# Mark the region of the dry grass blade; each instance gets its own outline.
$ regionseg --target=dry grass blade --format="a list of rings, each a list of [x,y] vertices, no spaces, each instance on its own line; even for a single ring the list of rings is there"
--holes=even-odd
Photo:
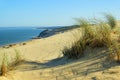
[[[11,70],[15,69],[16,65],[20,64],[19,63],[24,61],[24,60],[21,56],[18,50],[15,49],[16,57],[15,55],[14,61],[9,64],[9,70]]]
[[[109,48],[109,53],[110,59],[114,60],[120,63],[120,44],[119,46],[118,42],[112,42],[112,44]]]
[[[116,19],[110,14],[105,14],[106,20],[107,18],[108,23],[112,29],[115,28],[116,24]]]
[[[89,21],[86,19],[82,18],[82,19],[77,18],[75,19],[80,27],[85,27],[90,25]]]
[[[7,57],[5,53],[4,54],[3,59],[1,67],[1,76],[5,76],[6,72],[7,74],[8,66]]]
[[[70,59],[77,59],[81,57],[82,56],[83,56],[85,48],[86,48],[86,43],[81,39],[78,41],[73,43],[72,47],[70,48],[64,48],[64,50],[62,52],[64,56]]]
[[[92,23],[94,24],[91,24],[88,20],[84,19],[76,19],[79,24],[79,25],[81,28],[80,32],[81,32],[82,35],[79,36],[82,36],[77,39],[80,39],[73,43],[73,44],[71,48],[65,48],[63,51],[63,55],[69,57],[67,58],[72,58],[77,59],[83,55],[84,53],[85,48],[86,50],[86,46],[89,46],[93,48],[100,47],[105,47],[109,48],[109,52],[112,59],[115,57],[116,57],[116,61],[120,63],[120,46],[118,46],[119,42],[118,44],[119,39],[118,42],[116,39],[115,42],[117,42],[117,44],[115,43],[113,43],[113,40],[111,34],[116,25],[116,20],[112,15],[106,14],[105,17],[107,18],[108,24],[106,24],[106,22],[102,20],[98,19],[100,20],[97,19],[95,22],[95,19]],[[73,37],[79,37],[74,34],[75,36]],[[112,31],[111,29],[112,27]]]
[[[111,36],[110,35],[111,31],[109,27],[105,24],[101,23],[101,25],[100,23],[98,27],[96,27],[95,32],[95,34],[92,40],[91,39],[91,43],[90,46],[94,48],[97,47],[103,47],[104,46],[109,47],[109,46],[111,43]]]

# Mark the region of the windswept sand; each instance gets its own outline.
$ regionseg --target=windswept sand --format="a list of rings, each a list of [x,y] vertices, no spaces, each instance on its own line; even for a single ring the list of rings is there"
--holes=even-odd
[[[26,45],[22,45],[18,44],[12,47],[6,49],[1,48],[0,53],[1,51],[1,55],[5,52],[9,58],[9,61],[13,61],[11,60],[15,57],[15,53],[14,49],[18,50],[20,54],[21,54],[25,61],[17,65],[14,70],[10,71],[5,75],[7,76],[2,76],[1,75],[0,80],[120,80],[120,66],[116,63],[107,59],[106,59],[105,55],[107,55],[103,52],[105,52],[105,48],[101,48],[92,50],[89,48],[85,51],[86,54],[81,59],[77,60],[67,60],[67,59],[62,57],[62,53],[61,51],[65,48],[63,47],[68,47],[71,45],[71,41],[72,43],[74,37],[72,33],[75,31],[77,31],[77,29],[74,30],[62,33],[46,38],[41,39],[37,39],[30,41],[26,42]]]

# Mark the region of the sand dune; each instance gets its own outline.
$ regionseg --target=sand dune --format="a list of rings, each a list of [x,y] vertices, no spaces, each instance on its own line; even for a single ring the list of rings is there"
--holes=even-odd
[[[15,57],[15,53],[14,49],[18,50],[20,54],[21,54],[25,61],[22,62],[16,66],[14,70],[10,71],[5,75],[7,76],[2,76],[1,75],[0,80],[120,80],[120,76],[119,78],[120,72],[120,66],[116,63],[113,61],[109,61],[105,56],[105,48],[94,49],[92,50],[88,47],[85,52],[86,53],[83,57],[78,60],[69,60],[63,57],[62,58],[62,53],[61,51],[65,48],[63,47],[68,47],[71,45],[71,41],[72,43],[74,37],[72,33],[75,31],[77,31],[77,29],[74,30],[58,34],[47,38],[37,39],[30,41],[26,42],[25,41],[26,45],[22,45],[18,44],[12,47],[6,49],[4,48],[1,49],[1,53],[5,53],[4,52],[9,56],[9,62],[13,58]]]

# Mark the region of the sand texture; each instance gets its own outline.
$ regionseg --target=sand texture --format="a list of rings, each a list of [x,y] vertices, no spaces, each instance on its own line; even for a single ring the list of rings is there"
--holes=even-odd
[[[62,33],[50,37],[39,39],[35,39],[24,43],[27,43],[25,44],[17,44],[9,48],[0,48],[1,55],[3,55],[3,53],[6,53],[8,57],[8,61],[12,61],[15,56],[15,49],[18,51],[24,60],[18,64],[17,64],[13,70],[7,72],[5,76],[1,76],[0,79],[1,80],[120,80],[120,67],[117,63],[113,61],[108,59],[105,56],[108,54],[105,54],[105,48],[93,49],[92,50],[88,47],[85,52],[86,53],[83,57],[78,60],[69,60],[63,57],[62,52],[63,48],[71,46],[71,42],[73,42],[74,35],[73,34],[74,31],[78,31],[77,30],[76,28],[75,30],[69,31]]]

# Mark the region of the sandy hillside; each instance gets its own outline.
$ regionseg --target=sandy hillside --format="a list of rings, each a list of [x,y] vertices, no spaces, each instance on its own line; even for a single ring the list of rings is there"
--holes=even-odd
[[[86,53],[81,59],[77,60],[67,60],[67,59],[62,57],[62,52],[61,52],[64,48],[65,46],[68,47],[72,44],[70,43],[72,40],[74,38],[72,33],[77,29],[70,31],[52,36],[47,38],[40,39],[36,39],[31,41],[26,42],[26,45],[22,45],[18,44],[12,47],[6,49],[6,48],[0,50],[2,54],[3,53],[5,52],[8,55],[9,61],[13,58],[15,57],[15,53],[14,49],[18,50],[20,54],[21,54],[25,61],[23,62],[22,62],[15,67],[14,70],[10,71],[5,75],[7,76],[2,76],[1,75],[0,80],[120,80],[120,66],[116,63],[113,61],[111,61],[105,57],[105,48],[93,49],[92,50],[88,47],[86,51],[84,52]]]

